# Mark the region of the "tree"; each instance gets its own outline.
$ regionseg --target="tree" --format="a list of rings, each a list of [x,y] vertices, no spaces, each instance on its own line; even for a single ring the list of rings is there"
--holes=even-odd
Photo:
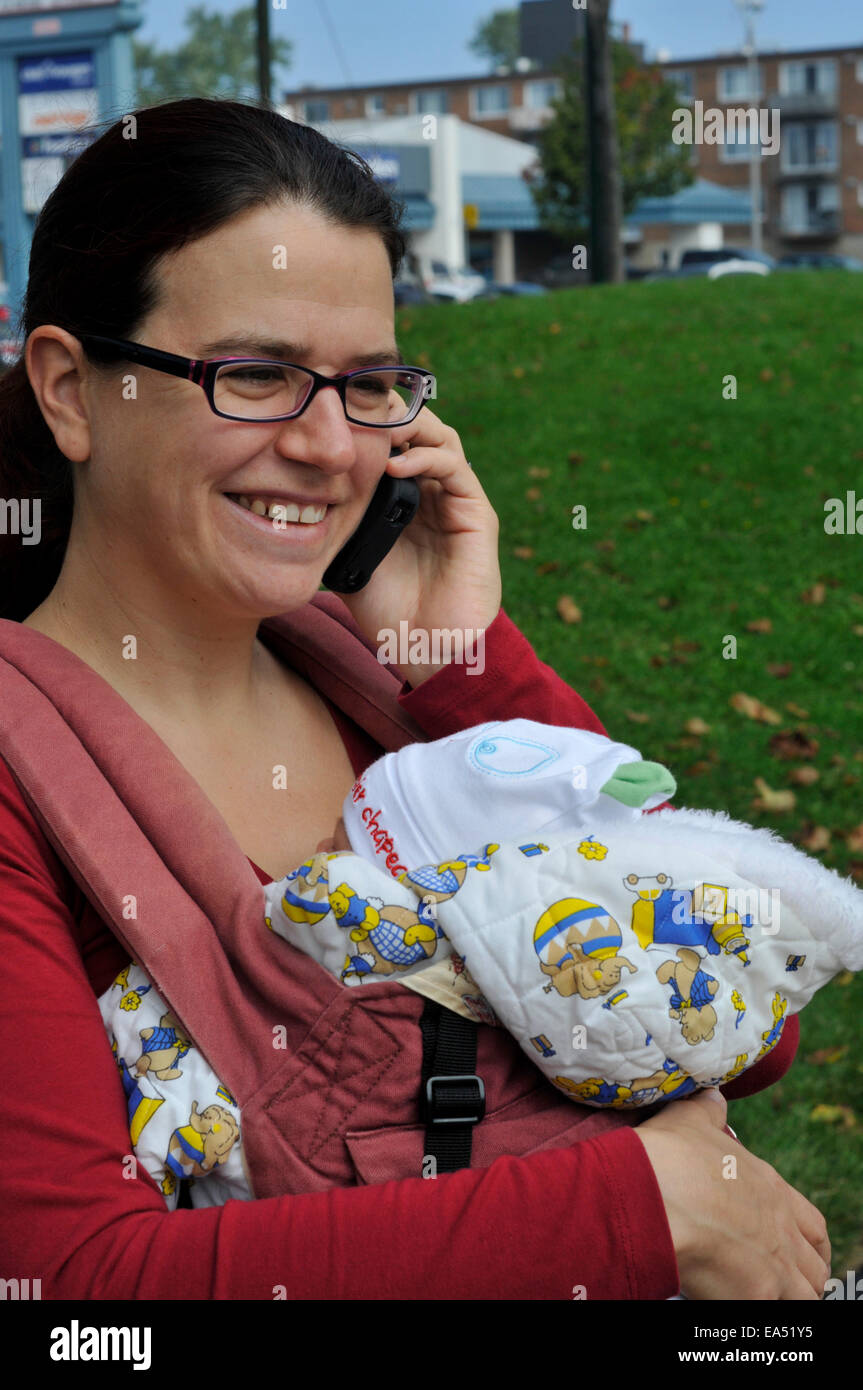
[[[133,41],[133,58],[136,70],[138,104],[144,106],[188,96],[228,96],[243,100],[258,94],[256,35],[256,14],[254,6],[239,9],[230,14],[208,13],[202,4],[187,10],[185,21],[188,38],[175,50],[163,51],[148,43]],[[290,66],[293,46],[289,39],[270,39],[272,65]]]
[[[688,148],[672,143],[673,113],[681,104],[678,87],[666,80],[659,69],[642,65],[628,46],[614,39],[610,42],[619,153],[623,216],[631,214],[639,201],[646,196],[669,196],[695,181]],[[563,89],[552,103],[553,116],[538,136],[539,173],[530,186],[544,228],[569,242],[589,240],[589,182],[585,72],[582,43],[577,41],[558,67]]]
[[[473,38],[469,43],[469,48],[481,58],[487,60],[492,68],[500,66],[513,67],[520,54],[520,30],[518,9],[496,11],[479,25]]]

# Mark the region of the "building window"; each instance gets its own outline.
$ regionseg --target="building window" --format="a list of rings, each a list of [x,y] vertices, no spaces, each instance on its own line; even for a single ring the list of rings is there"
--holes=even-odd
[[[303,105],[305,122],[312,125],[325,122],[330,119],[330,101],[325,99],[313,99],[305,101]]]
[[[786,123],[782,143],[782,168],[786,171],[814,168],[837,168],[837,124],[832,121],[814,122],[796,122]]]
[[[448,110],[448,94],[446,90],[442,89],[426,89],[416,91],[413,95],[414,109],[415,113],[420,115],[433,114],[446,114]]]
[[[751,89],[751,82],[748,65],[744,64],[731,67],[721,67],[718,72],[718,96],[720,101],[736,101],[742,99],[757,98],[763,94],[763,82],[762,71],[759,65],[757,80],[757,89],[754,93]]]
[[[510,107],[510,88],[508,84],[495,84],[471,88],[471,95],[472,115],[477,116],[494,116],[508,111]]]
[[[863,83],[863,58],[857,60],[856,67],[856,76],[858,82]]]
[[[677,71],[668,71],[665,78],[677,88],[680,98],[691,102],[694,98],[694,78],[691,70],[681,70]]]
[[[532,109],[547,109],[558,96],[561,90],[560,79],[533,79],[524,83],[524,105]]]
[[[759,124],[751,119],[744,121],[736,121],[733,127],[728,124],[724,143],[719,146],[721,162],[750,162],[754,152],[760,147]]]
[[[782,231],[793,233],[818,233],[831,234],[837,230],[837,216],[840,206],[838,185],[825,183],[821,184],[796,184],[785,187],[782,192]]]
[[[789,61],[780,65],[780,93],[784,95],[831,94],[836,91],[837,81],[837,71],[835,59],[807,61]]]
[[[385,98],[383,94],[377,93],[366,95],[365,102],[365,110],[367,118],[374,118],[384,116],[386,111]]]

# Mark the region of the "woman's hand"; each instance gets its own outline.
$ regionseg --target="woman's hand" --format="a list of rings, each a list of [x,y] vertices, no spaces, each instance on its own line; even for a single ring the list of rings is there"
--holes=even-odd
[[[664,1201],[684,1296],[696,1300],[820,1300],[830,1273],[830,1242],[822,1213],[765,1163],[724,1132],[728,1104],[717,1089],[673,1103],[635,1129],[652,1165]],[[729,1155],[736,1159],[736,1176],[727,1176]]]
[[[478,631],[489,627],[499,611],[502,591],[498,553],[498,519],[475,474],[469,467],[457,432],[442,422],[426,405],[413,422],[390,433],[393,448],[409,441],[410,448],[402,457],[389,459],[386,470],[398,477],[417,476],[422,497],[415,516],[362,591],[342,596],[356,622],[373,642],[384,628],[398,635],[400,622],[406,621],[408,635],[412,629],[424,632],[432,655],[434,630],[456,630],[475,647]],[[415,687],[447,661],[447,651],[442,649],[443,662],[395,663],[405,681]],[[467,646],[467,661],[476,660]]]

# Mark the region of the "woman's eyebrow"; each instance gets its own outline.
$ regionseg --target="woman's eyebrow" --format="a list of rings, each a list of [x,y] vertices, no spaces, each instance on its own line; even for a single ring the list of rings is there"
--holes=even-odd
[[[222,338],[202,344],[198,353],[198,360],[238,354],[302,363],[304,358],[311,355],[311,349],[306,344],[260,338],[253,335],[242,335]],[[355,367],[378,365],[404,365],[404,358],[399,348],[390,346],[379,351],[353,355],[345,365],[346,370]]]

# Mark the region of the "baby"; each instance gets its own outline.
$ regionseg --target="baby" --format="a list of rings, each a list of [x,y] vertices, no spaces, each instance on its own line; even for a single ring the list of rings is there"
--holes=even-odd
[[[264,886],[262,925],[316,959],[350,988],[391,977],[469,1018],[508,1029],[553,1085],[575,1100],[597,1106],[643,1106],[684,1096],[700,1086],[724,1084],[777,1045],[786,1019],[842,968],[863,969],[863,892],[774,835],[708,811],[665,810],[650,814],[676,790],[668,770],[599,735],[517,719],[481,725],[429,743],[413,743],[378,760],[355,781],[332,839],[284,879]],[[126,1088],[133,1148],[173,1206],[179,1177],[210,1177],[193,1185],[192,1203],[205,1206],[252,1195],[243,1162],[239,1108],[134,962],[99,1002]]]

